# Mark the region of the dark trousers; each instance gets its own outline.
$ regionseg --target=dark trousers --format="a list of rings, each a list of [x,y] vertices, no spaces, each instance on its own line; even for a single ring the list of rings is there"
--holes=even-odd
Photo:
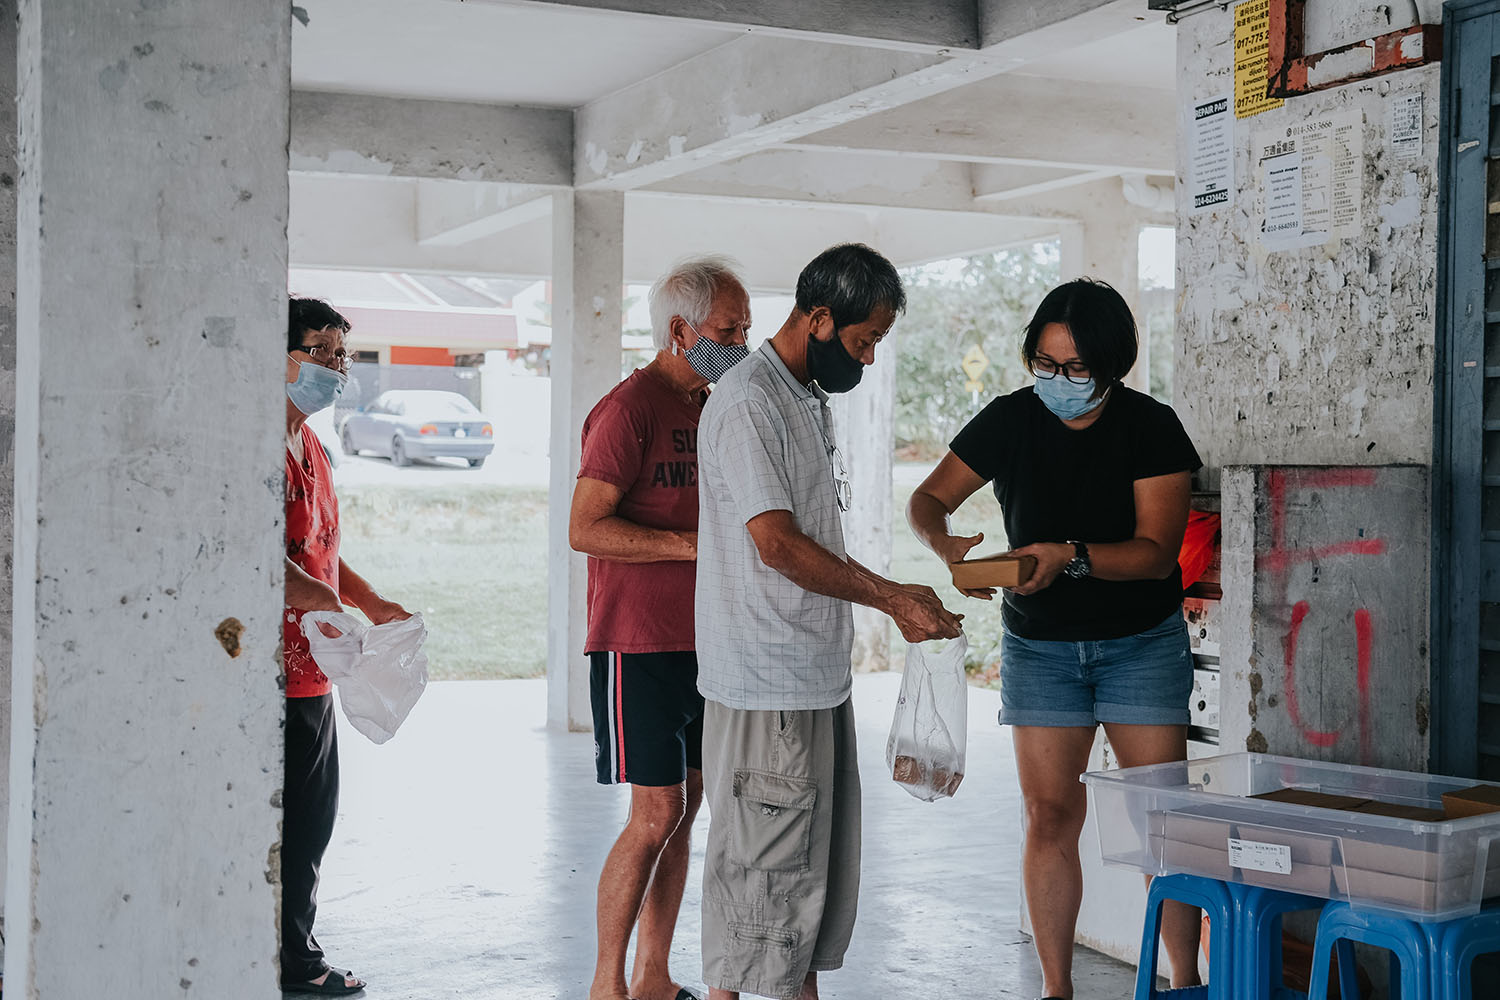
[[[331,693],[315,697],[286,699],[284,805],[281,854],[282,888],[280,974],[283,983],[307,982],[316,978],[329,968],[313,935],[320,865],[333,830],[337,808],[339,773],[334,710]]]

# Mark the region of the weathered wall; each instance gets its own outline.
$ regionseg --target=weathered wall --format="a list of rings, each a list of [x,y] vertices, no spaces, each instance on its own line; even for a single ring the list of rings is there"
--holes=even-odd
[[[1432,454],[1433,347],[1435,334],[1439,67],[1433,65],[1291,98],[1282,107],[1234,122],[1233,204],[1191,215],[1186,185],[1179,185],[1177,407],[1206,464],[1204,483],[1216,487],[1226,466],[1327,467],[1286,469],[1245,468],[1224,476],[1222,747],[1422,769],[1427,765],[1429,509],[1425,471]],[[1361,117],[1359,226],[1318,246],[1271,250],[1261,235],[1266,197],[1254,140],[1280,136],[1301,123],[1343,113]],[[1179,177],[1189,176],[1192,104],[1233,90],[1234,7],[1186,18],[1178,27]],[[1410,93],[1423,95],[1421,154],[1398,160],[1391,144],[1391,105]]]
[[[1180,186],[1177,256],[1179,298],[1177,408],[1210,469],[1229,464],[1428,464],[1431,455],[1433,354],[1436,292],[1438,68],[1435,64],[1290,99],[1283,107],[1235,122],[1234,199],[1231,208],[1193,216],[1186,211],[1186,185]],[[1340,110],[1363,113],[1362,226],[1357,236],[1313,248],[1266,252],[1259,237],[1263,198],[1251,149],[1252,134],[1261,129],[1279,130]],[[1232,89],[1233,12],[1232,8],[1188,17],[1179,26],[1179,176],[1187,176],[1191,103]],[[1390,151],[1390,102],[1413,91],[1424,95],[1422,156],[1397,162]]]
[[[1225,750],[1248,750],[1409,770],[1425,770],[1428,757],[1429,669],[1427,634],[1429,544],[1426,529],[1430,507],[1426,468],[1414,466],[1348,467],[1233,467],[1223,474],[1224,560],[1225,597],[1222,604],[1221,745]]]
[[[183,3],[98,4],[87,0],[22,0],[19,21],[16,338],[15,575],[5,988],[32,1000],[68,1000],[104,993],[129,999],[266,997],[276,989],[277,855],[283,702],[280,686],[287,176],[289,12],[279,0],[249,0],[204,11]]]

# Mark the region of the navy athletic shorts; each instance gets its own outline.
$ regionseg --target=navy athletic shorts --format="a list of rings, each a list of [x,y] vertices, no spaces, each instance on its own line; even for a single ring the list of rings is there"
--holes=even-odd
[[[648,653],[589,652],[591,692],[597,779],[600,784],[627,784],[664,787],[684,782],[687,768],[702,769],[702,733],[704,700],[697,690],[697,659],[692,650]]]

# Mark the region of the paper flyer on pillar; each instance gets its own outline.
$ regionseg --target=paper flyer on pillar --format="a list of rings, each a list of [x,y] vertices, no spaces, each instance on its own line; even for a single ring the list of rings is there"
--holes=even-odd
[[[1191,126],[1189,132],[1189,214],[1197,214],[1231,206],[1233,199],[1233,117],[1229,95],[1224,94],[1193,104],[1191,110]]]
[[[1251,153],[1258,171],[1258,195],[1263,210],[1259,241],[1268,252],[1322,245],[1333,239],[1343,239],[1356,235],[1361,227],[1363,116],[1358,110],[1320,117],[1285,127],[1256,131]]]

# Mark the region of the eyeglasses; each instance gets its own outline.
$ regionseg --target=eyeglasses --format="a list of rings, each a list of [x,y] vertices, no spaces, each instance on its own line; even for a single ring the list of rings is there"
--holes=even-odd
[[[852,484],[842,454],[837,445],[830,445],[830,456],[838,506],[842,513],[850,510],[852,505]]]
[[[1090,368],[1079,362],[1068,362],[1061,365],[1051,359],[1043,357],[1031,358],[1030,368],[1036,377],[1045,380],[1050,380],[1060,373],[1070,382],[1076,384],[1086,384],[1091,378]]]
[[[333,351],[325,345],[302,345],[297,349],[309,355],[318,365],[343,373],[348,373],[352,367],[353,359],[344,347]]]

